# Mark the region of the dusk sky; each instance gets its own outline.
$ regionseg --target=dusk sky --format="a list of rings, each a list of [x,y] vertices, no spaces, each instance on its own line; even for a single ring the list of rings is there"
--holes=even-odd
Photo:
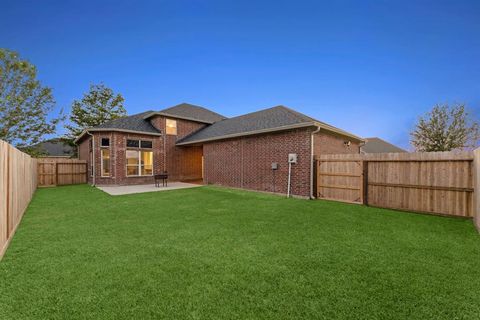
[[[91,83],[104,83],[125,97],[125,107],[130,115],[151,109],[158,110],[183,102],[204,106],[226,116],[233,116],[277,105],[284,105],[363,137],[377,136],[409,149],[409,134],[418,116],[428,111],[436,103],[464,103],[480,118],[480,1],[220,1],[2,1],[0,13],[0,46],[15,51],[38,67],[38,75],[43,84],[53,88],[58,110],[63,107],[68,114],[73,99],[80,99]]]

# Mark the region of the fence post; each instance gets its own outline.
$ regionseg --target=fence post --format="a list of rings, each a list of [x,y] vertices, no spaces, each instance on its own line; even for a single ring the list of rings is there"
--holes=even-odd
[[[56,162],[54,163],[55,169],[55,186],[58,186],[58,163]]]
[[[474,149],[473,169],[473,181],[474,185],[473,186],[474,190],[473,197],[473,215],[474,223],[478,231],[480,232],[480,148]]]
[[[363,160],[365,161],[361,162],[363,163],[362,173],[363,193],[363,204],[368,206],[368,161]]]

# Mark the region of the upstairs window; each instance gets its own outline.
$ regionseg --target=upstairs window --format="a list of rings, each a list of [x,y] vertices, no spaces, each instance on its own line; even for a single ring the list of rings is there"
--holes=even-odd
[[[166,134],[169,135],[177,135],[177,122],[176,120],[166,119]]]

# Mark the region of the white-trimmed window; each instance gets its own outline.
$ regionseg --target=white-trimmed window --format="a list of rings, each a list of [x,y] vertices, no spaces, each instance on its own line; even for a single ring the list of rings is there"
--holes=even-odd
[[[102,148],[101,151],[101,176],[104,177],[110,177],[111,173],[110,172],[110,149],[108,148]]]
[[[149,176],[153,175],[153,151],[147,150],[152,148],[152,141],[142,140],[127,140],[126,161],[126,170],[127,176]]]
[[[169,135],[177,135],[177,121],[175,120],[170,119],[166,119],[166,134]]]
[[[100,151],[101,161],[101,177],[109,177],[111,176],[110,167],[110,139],[108,138],[101,138],[101,147]]]

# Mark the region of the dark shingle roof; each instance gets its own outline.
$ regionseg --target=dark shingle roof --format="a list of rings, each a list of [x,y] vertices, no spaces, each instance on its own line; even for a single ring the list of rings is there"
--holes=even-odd
[[[145,115],[146,116],[154,111],[148,111],[137,114],[120,118],[106,122],[93,128],[89,128],[93,130],[98,129],[104,129],[102,130],[108,129],[123,130],[143,132],[148,133],[155,133],[157,134],[161,132],[155,128],[149,121],[145,119]]]
[[[74,152],[73,148],[69,145],[60,139],[56,138],[41,142],[30,147],[36,151],[37,151],[43,155],[47,156],[56,157],[64,157],[73,156]]]
[[[290,128],[311,126],[319,124],[330,130],[351,136],[353,135],[324,123],[319,122],[312,118],[283,106],[277,106],[275,107],[227,119],[213,124],[177,142],[178,145],[188,144],[231,137],[251,134],[269,131],[275,131]]]
[[[403,153],[407,152],[407,151],[396,146],[388,142],[377,137],[374,137],[370,138],[365,138],[365,143],[361,148],[361,152],[366,153]]]
[[[202,122],[210,124],[226,119],[226,117],[202,107],[186,103],[182,103],[175,106],[162,110],[158,112],[154,112],[150,115],[148,117],[152,116],[156,114],[174,117],[184,119]]]

